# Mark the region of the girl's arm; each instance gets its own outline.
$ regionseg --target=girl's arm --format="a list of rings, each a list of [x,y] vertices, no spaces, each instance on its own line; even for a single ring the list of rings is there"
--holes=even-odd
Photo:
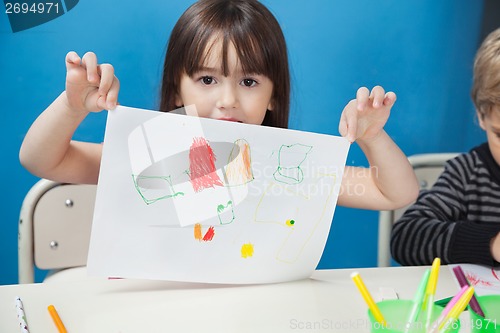
[[[70,52],[66,57],[67,74],[66,81],[66,89],[36,120],[30,128],[23,142],[20,152],[20,162],[32,173],[40,177],[63,182],[78,183],[97,183],[102,152],[102,148],[100,144],[72,141],[71,139],[77,127],[90,112],[96,112],[106,108],[112,109],[116,106],[119,87],[118,79],[114,75],[113,67],[108,64],[98,65],[96,56],[92,53],[86,53],[82,59],[74,52]]]
[[[71,141],[71,137],[81,122],[87,114],[76,113],[67,106],[66,92],[63,92],[36,120],[30,128],[22,144],[20,152],[20,160],[23,166],[33,174],[39,177],[62,182],[77,183],[97,183],[101,153],[101,145],[82,142]]]
[[[399,208],[409,204],[416,199],[419,189],[418,183],[412,167],[405,155],[383,129],[397,96],[391,92],[386,93],[382,87],[377,86],[370,92],[365,88],[359,88],[356,99],[349,102],[342,114],[339,129],[340,133],[352,142],[357,141],[367,158],[370,165],[370,168],[346,167],[339,196],[339,205],[357,208],[380,210],[390,210]]]

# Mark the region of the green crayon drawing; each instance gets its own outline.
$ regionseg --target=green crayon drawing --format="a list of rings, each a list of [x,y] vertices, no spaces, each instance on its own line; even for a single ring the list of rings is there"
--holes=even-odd
[[[154,203],[160,200],[184,195],[184,192],[175,192],[170,176],[138,176],[132,175],[135,187],[137,191],[145,203],[149,205]],[[154,189],[153,187],[147,185],[149,183],[153,183],[156,185]],[[158,184],[167,185],[158,188]]]
[[[308,153],[312,150],[312,146],[300,144],[294,144],[290,145],[282,145],[279,150],[278,155],[278,166],[276,170],[273,174],[274,179],[279,182],[291,185],[298,184],[302,182],[304,178],[303,171],[300,165],[306,160]]]
[[[231,200],[225,205],[221,204],[218,205],[217,210],[218,215],[220,223],[220,224],[224,225],[232,223],[235,219],[233,204]],[[226,213],[230,210],[229,218],[223,218],[222,214]]]

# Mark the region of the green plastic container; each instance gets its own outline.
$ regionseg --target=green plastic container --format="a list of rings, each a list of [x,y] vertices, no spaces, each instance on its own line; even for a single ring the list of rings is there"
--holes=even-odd
[[[368,312],[371,328],[371,332],[398,333],[406,332],[413,333],[426,333],[425,322],[426,313],[421,312],[415,323],[408,323],[408,318],[413,307],[413,302],[410,300],[387,300],[376,303],[378,306],[387,323],[387,324],[384,328],[380,323],[376,322],[370,310]],[[431,319],[431,324],[437,319],[443,310],[444,308],[433,304]],[[447,333],[452,333],[459,332],[460,328],[460,321],[456,321],[448,328]],[[407,326],[409,329],[407,332]]]
[[[477,299],[480,304],[481,308],[485,314],[485,319],[476,313],[469,307],[470,315],[470,322],[471,332],[474,333],[482,332],[486,333],[491,332],[500,332],[500,295],[487,295],[483,296],[478,296]]]

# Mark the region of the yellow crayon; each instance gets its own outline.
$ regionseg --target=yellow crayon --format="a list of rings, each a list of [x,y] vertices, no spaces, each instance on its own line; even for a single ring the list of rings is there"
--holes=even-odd
[[[357,287],[372,313],[376,321],[380,323],[384,326],[386,326],[386,322],[380,310],[373,299],[361,278],[358,272],[354,272],[350,275],[353,281]]]
[[[432,310],[434,301],[434,297],[437,285],[438,278],[440,267],[441,262],[440,258],[436,257],[433,262],[429,279],[426,290],[424,302],[422,308],[424,310],[426,310],[425,326],[428,330],[431,324]]]

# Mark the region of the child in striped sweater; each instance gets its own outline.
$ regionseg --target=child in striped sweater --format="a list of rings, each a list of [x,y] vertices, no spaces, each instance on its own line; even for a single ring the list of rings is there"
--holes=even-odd
[[[394,259],[403,265],[430,265],[435,257],[440,257],[443,263],[471,263],[492,266],[500,266],[500,28],[487,35],[475,56],[473,85],[471,93],[481,128],[486,132],[487,141],[469,152],[448,161],[443,172],[431,190],[422,192],[417,200],[394,225],[391,237],[391,252]]]

